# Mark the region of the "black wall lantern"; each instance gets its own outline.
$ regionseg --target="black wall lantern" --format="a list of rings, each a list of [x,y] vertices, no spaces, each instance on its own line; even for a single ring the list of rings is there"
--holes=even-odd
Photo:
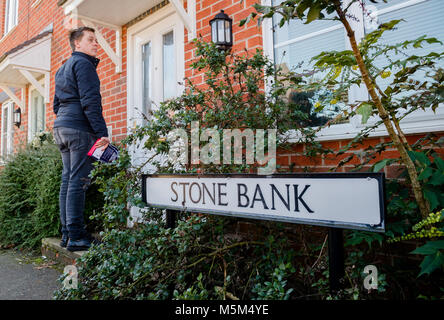
[[[21,110],[19,106],[18,108],[14,110],[13,114],[13,118],[14,124],[15,126],[20,127],[21,123]]]
[[[232,20],[229,16],[224,13],[224,10],[220,10],[222,11],[219,13],[209,22],[211,27],[211,34],[212,42],[216,44],[216,46],[222,49],[228,50],[232,47],[233,43],[232,24]]]

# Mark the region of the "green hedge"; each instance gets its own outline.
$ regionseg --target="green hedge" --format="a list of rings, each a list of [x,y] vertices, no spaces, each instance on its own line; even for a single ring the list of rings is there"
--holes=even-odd
[[[59,205],[58,201],[61,178],[62,164],[60,153],[57,147],[49,136],[43,143],[30,145],[19,151],[8,159],[0,173],[0,245],[7,246],[13,245],[22,248],[35,249],[40,246],[42,238],[60,236]],[[88,191],[86,209],[87,226],[90,231],[94,231],[99,227],[90,223],[88,217],[95,210],[100,209],[103,205],[103,201],[94,186]]]

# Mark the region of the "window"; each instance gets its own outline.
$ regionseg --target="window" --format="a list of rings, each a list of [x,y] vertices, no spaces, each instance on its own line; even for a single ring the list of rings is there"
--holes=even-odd
[[[17,25],[18,21],[18,0],[6,0],[5,13],[5,25],[4,34],[6,34],[10,31]]]
[[[142,113],[147,117],[151,109],[151,105],[152,93],[151,89],[152,87],[151,83],[152,71],[151,73],[152,67],[151,41],[142,46],[142,61],[143,71],[142,75],[143,79],[143,104]]]
[[[13,152],[13,102],[7,102],[2,104],[2,113],[1,117],[2,121],[1,128],[1,157],[5,157]]]
[[[36,134],[40,132],[45,131],[45,125],[46,109],[43,96],[36,90],[32,90],[30,99],[31,99],[30,103],[29,135],[30,140],[33,139]]]
[[[315,21],[309,24],[304,24],[298,20],[294,20],[280,28],[278,24],[281,17],[276,17],[276,20],[269,20],[264,26],[264,30],[273,30],[264,39],[265,52],[274,59],[276,64],[297,72],[310,68],[309,60],[322,51],[341,50],[350,49],[349,41],[341,23],[336,21]],[[444,7],[441,0],[395,0],[374,4],[368,0],[366,0],[367,9],[371,9],[376,15],[376,23],[368,18],[362,18],[362,10],[358,3],[351,7],[351,12],[358,20],[349,19],[358,40],[371,31],[379,24],[396,19],[405,19],[398,26],[397,30],[386,33],[382,39],[386,43],[398,43],[404,40],[417,38],[423,35],[434,37],[444,42],[444,30],[440,21],[444,15]],[[406,117],[401,124],[406,134],[435,131],[442,131],[444,120],[444,107],[440,106],[435,115],[431,110],[426,112],[419,110]],[[352,137],[357,133],[362,125],[359,119],[351,119],[350,122],[334,125],[321,131],[318,136],[319,140],[342,139]],[[356,87],[349,91],[348,98],[349,103],[359,100],[367,99],[367,92],[364,87]],[[328,107],[316,115],[320,123],[335,116],[339,111],[340,105],[332,108]],[[411,54],[422,54],[429,51],[442,52],[442,45],[434,44],[417,50]],[[376,130],[373,135],[385,135],[385,129],[381,127]],[[264,0],[265,4],[277,4],[283,0],[276,1]],[[383,65],[387,62],[381,58],[375,64]],[[379,86],[384,87],[384,83],[380,81]],[[385,79],[385,85],[391,79]]]
[[[163,99],[165,100],[170,99],[176,96],[176,89],[177,85],[176,76],[176,68],[175,64],[176,62],[175,55],[174,38],[174,34],[172,30],[166,34],[163,35],[163,89]]]

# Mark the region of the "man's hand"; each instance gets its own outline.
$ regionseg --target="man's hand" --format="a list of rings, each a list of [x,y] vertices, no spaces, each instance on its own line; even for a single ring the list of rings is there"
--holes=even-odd
[[[105,150],[108,146],[110,143],[110,141],[108,137],[103,137],[97,142],[96,146],[97,148],[102,147],[102,150]]]

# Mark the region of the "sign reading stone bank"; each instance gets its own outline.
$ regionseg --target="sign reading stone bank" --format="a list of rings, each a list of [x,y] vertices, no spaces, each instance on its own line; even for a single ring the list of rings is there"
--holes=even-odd
[[[267,176],[247,174],[167,175],[143,175],[142,192],[144,202],[149,206],[181,211],[187,211],[257,219],[315,225],[380,232],[384,232],[384,218],[385,214],[384,197],[384,175],[380,173],[313,173],[309,174],[278,174]]]

